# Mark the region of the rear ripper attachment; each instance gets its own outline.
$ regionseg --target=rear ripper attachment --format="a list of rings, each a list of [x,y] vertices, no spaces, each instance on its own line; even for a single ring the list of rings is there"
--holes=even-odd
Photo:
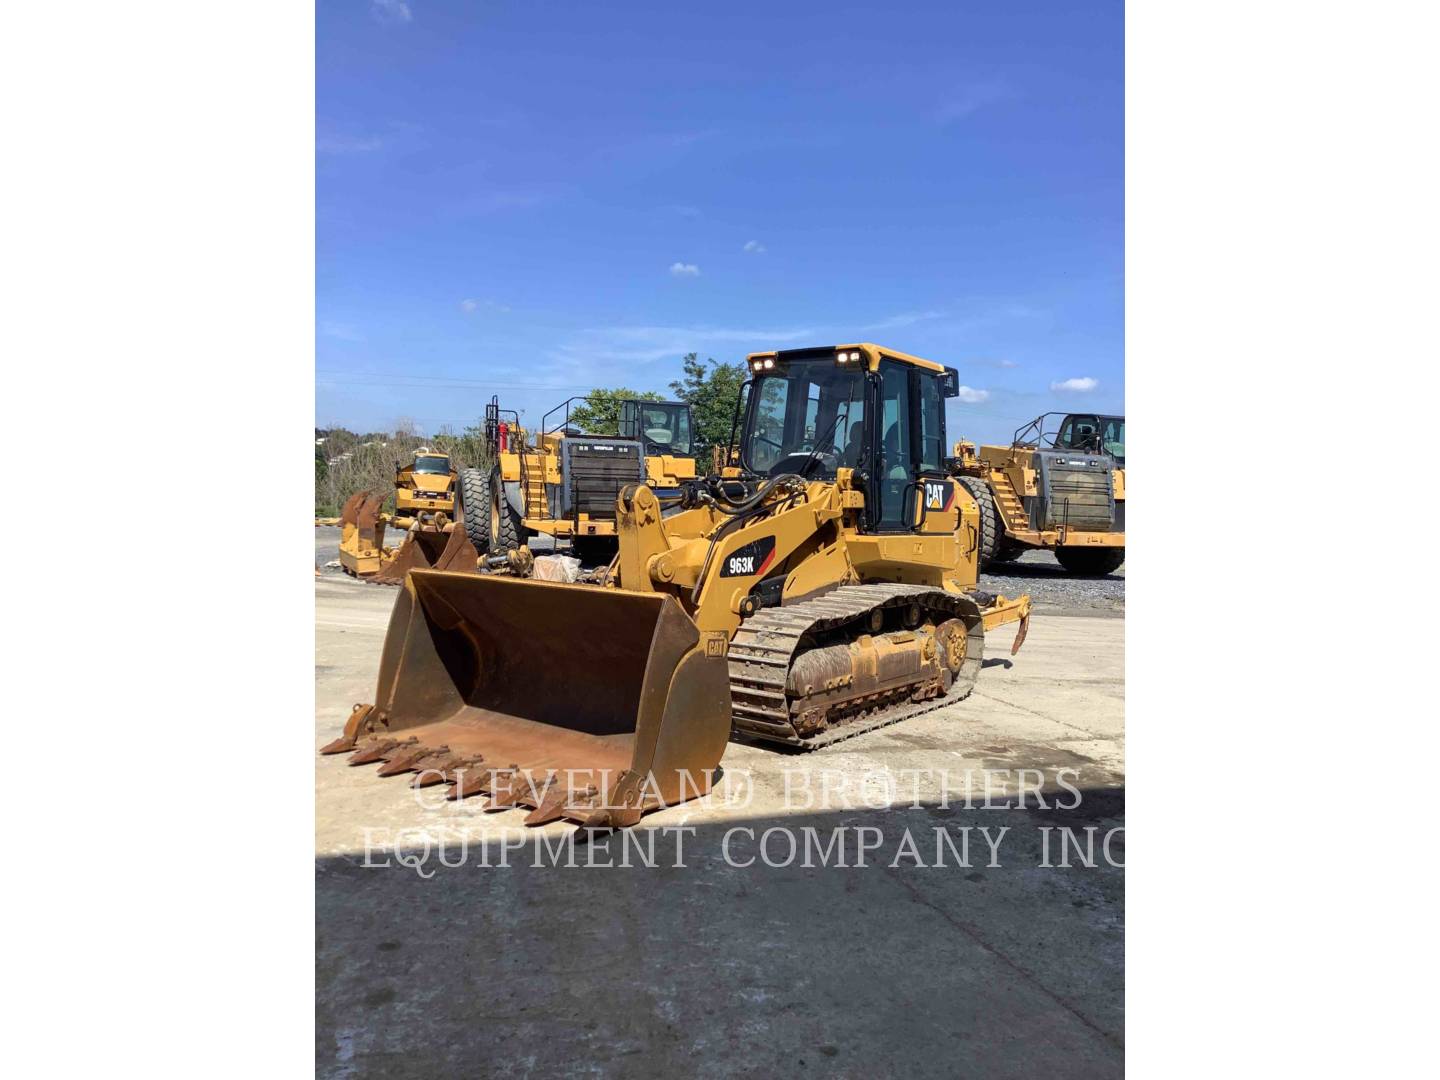
[[[321,749],[328,754],[351,752],[352,765],[382,762],[381,775],[414,772],[413,785],[451,784],[451,799],[485,794],[490,808],[530,807],[525,824],[538,825],[563,818],[589,828],[632,826],[646,812],[708,792],[730,731],[725,661],[707,656],[694,623],[672,597],[502,577],[413,569],[403,583],[386,636],[374,704],[357,705],[341,737]]]

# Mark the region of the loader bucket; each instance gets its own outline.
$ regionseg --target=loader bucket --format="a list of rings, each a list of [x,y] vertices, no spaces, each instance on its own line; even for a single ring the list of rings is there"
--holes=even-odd
[[[360,505],[367,498],[367,493],[363,491],[350,496],[343,505],[340,520],[342,526],[355,526],[358,521],[358,512]]]
[[[353,752],[352,765],[383,761],[382,776],[414,771],[415,786],[450,783],[452,799],[485,792],[490,807],[529,806],[528,825],[564,818],[592,828],[633,825],[644,812],[708,792],[729,736],[730,714],[727,666],[723,655],[708,655],[700,633],[675,599],[662,594],[431,570],[412,570],[402,584],[383,645],[375,704],[357,704],[340,738],[322,748],[322,753]]]
[[[367,492],[362,492],[350,497],[342,508],[341,526],[342,530],[339,555],[342,568],[351,575],[362,578],[370,578],[379,571],[387,550],[383,546],[384,525],[380,520],[381,499]]]
[[[377,527],[381,507],[384,499],[364,492],[356,510],[357,527],[361,536],[368,539],[373,536]]]
[[[479,559],[462,527],[447,532],[431,529],[412,529],[386,566],[370,580],[379,584],[399,585],[411,569],[443,569],[474,573]],[[467,563],[465,548],[470,552]]]
[[[477,572],[479,561],[479,554],[461,524],[455,524],[450,527],[445,546],[434,562],[434,569],[473,574]]]

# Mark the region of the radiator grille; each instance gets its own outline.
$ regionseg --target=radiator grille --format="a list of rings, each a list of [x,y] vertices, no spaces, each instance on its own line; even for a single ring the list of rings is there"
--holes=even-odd
[[[566,453],[564,469],[565,481],[565,510],[566,514],[585,513],[593,518],[613,519],[617,496],[624,485],[641,481],[644,477],[639,445],[634,442],[566,438],[563,443]]]
[[[1041,496],[1044,502],[1044,528],[1053,529],[1064,527],[1086,531],[1112,531],[1115,523],[1111,461],[1107,456],[1064,453],[1040,454]]]

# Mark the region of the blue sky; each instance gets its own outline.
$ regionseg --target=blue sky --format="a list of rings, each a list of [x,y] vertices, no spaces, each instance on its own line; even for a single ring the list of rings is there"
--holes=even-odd
[[[317,8],[317,424],[381,430],[408,416],[426,430],[474,423],[491,392],[535,422],[549,406],[595,385],[664,390],[687,351],[733,361],[760,349],[871,340],[958,367],[967,400],[950,402],[949,434],[994,440],[1045,409],[1123,410],[1123,6],[1120,2],[933,3],[700,3],[556,0],[321,0]]]

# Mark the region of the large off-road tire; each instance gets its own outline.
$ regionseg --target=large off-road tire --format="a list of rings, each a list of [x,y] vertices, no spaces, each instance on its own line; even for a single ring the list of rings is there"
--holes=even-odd
[[[1125,561],[1125,547],[1060,546],[1055,549],[1056,558],[1067,572],[1074,575],[1095,577],[1108,575],[1118,569]]]
[[[984,570],[994,559],[997,548],[1001,541],[999,520],[992,494],[983,478],[963,475],[958,478],[976,500],[979,508],[980,522],[979,553],[979,569]]]
[[[489,486],[489,520],[490,550],[492,554],[503,554],[524,546],[529,535],[521,522],[520,515],[513,510],[505,496],[504,486],[498,468],[491,475]]]
[[[995,551],[991,557],[991,562],[995,564],[1015,562],[1028,549],[1023,546],[1015,544],[1002,538],[998,543]]]
[[[468,538],[481,557],[488,553],[491,541],[490,522],[491,497],[490,492],[490,478],[479,469],[467,468],[460,471],[456,488],[455,520],[462,523]]]

